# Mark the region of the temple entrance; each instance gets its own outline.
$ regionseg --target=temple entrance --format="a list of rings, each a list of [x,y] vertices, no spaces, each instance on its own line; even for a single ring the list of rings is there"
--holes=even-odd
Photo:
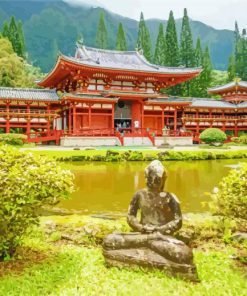
[[[120,100],[115,106],[114,126],[115,129],[122,133],[129,133],[131,132],[132,122],[132,114],[131,109],[132,105],[130,101],[126,101]]]

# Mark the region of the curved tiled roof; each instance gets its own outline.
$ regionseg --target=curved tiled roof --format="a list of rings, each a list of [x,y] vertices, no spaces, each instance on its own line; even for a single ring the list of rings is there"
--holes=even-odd
[[[18,99],[31,100],[50,101],[55,101],[59,100],[59,98],[55,90],[32,89],[30,88],[16,88],[4,87],[0,87],[0,98],[3,99]]]
[[[239,87],[246,88],[247,90],[247,83],[246,81],[242,81],[236,82],[238,81],[234,81],[229,83],[228,83],[224,85],[218,86],[211,88],[208,89],[208,92],[211,93],[215,93],[223,91],[226,91],[231,89],[235,87]]]
[[[77,44],[77,49],[75,58],[64,56],[63,57],[77,63],[85,64],[90,66],[107,68],[137,71],[141,71],[168,74],[175,74],[198,73],[201,71],[201,68],[169,67],[166,67],[149,63],[142,54],[136,51],[126,51],[106,50],[88,47],[84,46],[80,44]]]
[[[226,102],[221,100],[203,99],[198,98],[194,98],[192,102],[191,107],[201,107],[220,108],[236,108],[236,105],[231,103]]]

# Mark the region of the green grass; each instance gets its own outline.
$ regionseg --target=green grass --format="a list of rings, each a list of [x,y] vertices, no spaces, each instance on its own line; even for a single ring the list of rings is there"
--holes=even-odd
[[[0,263],[0,296],[21,296],[72,295],[70,296],[93,295],[146,295],[163,295],[185,296],[189,295],[202,296],[226,295],[239,296],[246,295],[247,284],[243,268],[236,265],[236,261],[230,259],[230,255],[234,254],[235,250],[228,246],[221,246],[211,243],[210,249],[207,249],[208,244],[199,250],[195,250],[195,262],[197,266],[200,282],[195,284],[175,278],[170,278],[160,271],[150,271],[139,269],[128,269],[106,268],[102,254],[101,248],[94,245],[85,246],[65,243],[57,240],[52,240],[48,237],[40,230],[36,229],[33,233],[33,237],[25,240],[23,249],[27,251],[20,252],[15,261],[11,262]],[[77,227],[86,221],[92,223],[94,219],[83,217],[57,217],[56,223],[67,223],[73,221],[73,228]],[[103,224],[109,228],[116,223],[121,229],[121,223],[116,221],[103,220]],[[212,246],[216,249],[221,251],[212,251]],[[48,218],[42,218],[43,224]]]
[[[131,270],[127,269],[105,268],[104,261],[100,248],[90,248],[71,246],[62,246],[60,247],[55,247],[56,255],[42,263],[26,268],[21,275],[10,274],[0,279],[0,295],[36,296],[55,295],[164,295],[201,295],[246,295],[247,284],[241,271],[233,267],[227,253],[213,252],[206,253],[200,252],[195,252],[195,259],[201,283],[195,284],[176,279],[169,278],[159,271],[148,272],[140,269]]]

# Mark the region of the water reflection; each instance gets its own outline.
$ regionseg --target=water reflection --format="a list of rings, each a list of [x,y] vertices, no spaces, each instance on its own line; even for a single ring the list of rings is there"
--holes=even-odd
[[[67,209],[73,209],[91,213],[104,212],[126,212],[131,198],[135,191],[145,187],[144,170],[148,163],[138,162],[135,163],[128,162],[124,163],[72,163],[65,166],[74,172],[75,176],[75,183],[77,190],[73,194],[71,199],[67,201],[63,201],[60,206]],[[164,163],[168,172],[168,177],[165,190],[173,192],[178,196],[181,202],[182,212],[200,212],[208,209],[202,207],[202,202],[207,202],[209,197],[204,192],[210,192],[227,173],[232,167],[238,165],[238,161],[234,160],[214,160],[210,161],[170,162]]]

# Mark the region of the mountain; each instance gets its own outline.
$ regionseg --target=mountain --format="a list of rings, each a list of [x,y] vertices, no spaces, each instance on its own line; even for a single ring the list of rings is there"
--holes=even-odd
[[[39,66],[45,72],[50,71],[55,62],[58,50],[67,55],[74,55],[75,47],[75,41],[83,35],[84,43],[89,46],[95,46],[95,39],[99,16],[102,9],[98,7],[80,6],[69,5],[61,0],[31,0],[33,1],[23,0],[6,1],[1,0],[0,5],[0,26],[13,15],[18,19],[22,20],[23,24],[29,58],[34,65]],[[204,47],[208,45],[210,49],[214,68],[221,70],[227,69],[228,58],[233,49],[234,36],[233,31],[227,30],[217,30],[198,21],[191,20],[191,27],[195,43],[197,36],[200,36]],[[103,9],[105,13],[106,24],[108,32],[109,42],[109,48],[114,50],[115,46],[117,29],[119,21],[123,23],[127,39],[128,47],[131,51],[135,48],[138,29],[138,22],[132,19],[115,14]],[[155,46],[159,23],[167,24],[165,20],[153,19],[145,20],[150,31],[153,47]],[[181,29],[181,19],[177,19],[176,23],[179,37]]]

